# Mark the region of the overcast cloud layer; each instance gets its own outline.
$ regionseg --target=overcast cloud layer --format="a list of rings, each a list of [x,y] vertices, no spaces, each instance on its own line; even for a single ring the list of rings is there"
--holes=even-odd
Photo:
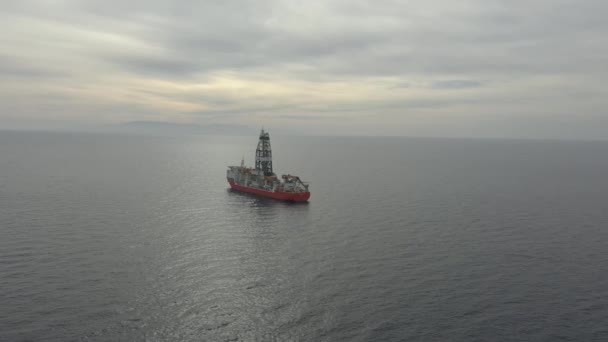
[[[0,2],[0,128],[62,128],[89,127],[139,120],[207,124],[242,124],[318,134],[566,138],[608,139],[608,89],[604,83],[608,75],[608,2],[600,0],[568,0],[504,1],[491,0],[357,1],[187,1],[112,1],[31,1],[17,0]]]

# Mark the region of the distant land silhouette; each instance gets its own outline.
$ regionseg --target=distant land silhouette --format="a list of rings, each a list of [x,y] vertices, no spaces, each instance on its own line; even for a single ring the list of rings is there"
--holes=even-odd
[[[111,130],[115,130],[123,132],[149,134],[207,134],[211,135],[215,134],[220,135],[248,135],[255,134],[257,128],[250,127],[245,125],[217,124],[202,125],[191,123],[181,123],[154,121],[134,121],[106,127]]]

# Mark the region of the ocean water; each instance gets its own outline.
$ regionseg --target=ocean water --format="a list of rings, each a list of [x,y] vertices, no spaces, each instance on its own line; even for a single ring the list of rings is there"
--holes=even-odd
[[[225,179],[226,165],[239,163],[242,155],[251,165],[257,137],[184,136],[164,137],[101,134],[0,132],[0,341],[608,341],[608,142],[579,142],[392,138],[271,137],[276,171],[297,174],[311,183],[312,198],[309,204],[296,205],[230,192]]]

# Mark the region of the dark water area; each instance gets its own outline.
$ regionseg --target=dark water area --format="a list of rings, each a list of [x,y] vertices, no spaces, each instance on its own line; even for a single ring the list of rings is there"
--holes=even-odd
[[[245,137],[189,136],[184,138],[98,134],[0,132],[0,341],[608,341],[608,142],[577,142],[385,138],[312,138],[271,136],[276,171],[297,174],[311,183],[312,198],[309,204],[294,205],[227,191],[226,165],[239,163],[242,155],[252,165],[257,136]]]

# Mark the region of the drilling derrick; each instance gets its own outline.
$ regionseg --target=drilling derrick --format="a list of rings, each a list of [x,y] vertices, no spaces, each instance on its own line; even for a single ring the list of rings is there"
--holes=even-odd
[[[272,155],[269,134],[262,129],[260,135],[259,140],[256,151],[255,164],[255,168],[262,171],[265,176],[270,176],[274,175],[273,171],[272,162]]]

